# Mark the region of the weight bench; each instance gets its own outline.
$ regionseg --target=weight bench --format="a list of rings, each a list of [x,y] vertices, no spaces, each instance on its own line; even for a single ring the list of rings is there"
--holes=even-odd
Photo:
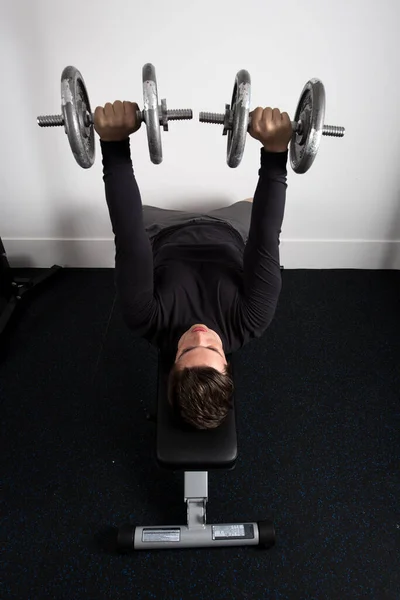
[[[184,500],[187,505],[187,525],[151,526],[134,526],[130,524],[122,525],[119,529],[117,546],[119,551],[126,552],[137,550],[210,547],[252,545],[269,548],[275,544],[275,533],[272,521],[248,522],[213,525],[206,525],[206,506],[208,499],[208,471],[225,469],[230,470],[234,469],[238,454],[235,410],[231,410],[225,422],[219,427],[213,430],[199,431],[187,428],[178,423],[167,400],[167,385],[168,375],[172,366],[172,360],[160,357],[158,365],[158,385],[156,455],[157,462],[160,467],[174,471],[184,471]]]

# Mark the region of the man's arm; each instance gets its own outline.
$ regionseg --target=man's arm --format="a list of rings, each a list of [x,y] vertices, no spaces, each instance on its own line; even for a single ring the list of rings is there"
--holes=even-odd
[[[116,251],[115,258],[115,281],[123,316],[128,325],[140,333],[140,328],[144,331],[151,321],[155,306],[153,291],[153,256],[150,241],[144,229],[141,198],[139,189],[134,175],[130,152],[130,143],[129,138],[122,141],[101,141],[101,146],[103,157],[103,177],[105,185],[105,193],[114,235]]]
[[[269,325],[274,315],[281,289],[281,278],[279,254],[279,238],[284,215],[287,185],[286,180],[287,172],[286,168],[288,152],[270,153],[263,148],[261,152],[261,167],[259,171],[259,179],[253,200],[251,221],[248,240],[244,251],[243,264],[243,277],[244,291],[241,304],[242,314],[248,327],[255,330],[264,331]]]
[[[287,184],[287,171],[288,145],[293,133],[290,119],[287,113],[282,113],[277,109],[257,107],[251,114],[250,135],[262,143],[261,158],[261,167],[259,171],[259,180],[254,197],[249,235],[243,258],[243,293],[241,301],[242,316],[248,328],[260,334],[268,327],[274,316],[282,285],[280,268],[279,251],[280,235],[284,214]]]

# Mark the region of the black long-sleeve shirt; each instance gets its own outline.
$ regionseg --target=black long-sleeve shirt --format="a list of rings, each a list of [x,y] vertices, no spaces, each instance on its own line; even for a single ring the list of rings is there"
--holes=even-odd
[[[203,323],[220,334],[226,354],[239,349],[252,339],[262,335],[273,319],[281,289],[281,277],[279,255],[279,239],[285,208],[288,153],[268,153],[262,148],[258,182],[254,196],[249,235],[246,245],[238,232],[229,223],[205,221],[163,229],[154,240],[153,247],[144,229],[140,191],[134,175],[129,140],[119,142],[101,142],[105,190],[115,241],[115,279],[117,295],[125,322],[137,337],[143,337],[163,352],[172,355],[176,350],[179,337],[195,323]]]

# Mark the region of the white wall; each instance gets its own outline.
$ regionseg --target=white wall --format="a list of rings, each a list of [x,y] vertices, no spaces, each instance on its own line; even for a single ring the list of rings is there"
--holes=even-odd
[[[86,81],[93,107],[118,99],[133,100],[142,105],[141,73],[143,64],[151,61],[156,67],[160,97],[167,97],[169,108],[193,108],[195,120],[170,124],[170,133],[163,133],[164,163],[156,167],[149,160],[144,127],[131,140],[133,160],[144,204],[196,210],[216,208],[253,195],[259,167],[259,143],[248,137],[244,158],[239,168],[232,170],[225,163],[226,141],[218,127],[198,123],[199,110],[221,111],[230,100],[235,74],[242,67],[252,76],[252,106],[277,106],[293,115],[303,84],[313,76],[323,80],[327,95],[326,123],[346,126],[347,133],[343,140],[323,139],[314,167],[304,176],[289,172],[286,215],[282,235],[281,262],[288,268],[400,268],[400,43],[398,34],[400,3],[396,0],[289,0],[270,3],[266,0],[230,1],[147,0],[143,2],[82,0],[1,0],[0,62],[2,85],[0,108],[2,114],[0,231],[12,266],[48,266],[52,265],[113,267],[114,254],[113,238],[104,194],[100,150],[97,142],[97,162],[87,172],[76,165],[63,130],[41,130],[36,123],[37,114],[60,112],[60,74],[67,63],[79,67]]]

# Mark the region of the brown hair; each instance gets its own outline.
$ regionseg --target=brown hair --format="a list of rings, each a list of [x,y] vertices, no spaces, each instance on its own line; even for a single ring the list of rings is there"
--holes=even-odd
[[[202,366],[182,369],[176,363],[171,370],[168,379],[168,399],[178,420],[191,427],[200,430],[217,428],[224,421],[233,405],[233,393],[234,389],[231,366],[228,362],[223,373],[209,366]]]

